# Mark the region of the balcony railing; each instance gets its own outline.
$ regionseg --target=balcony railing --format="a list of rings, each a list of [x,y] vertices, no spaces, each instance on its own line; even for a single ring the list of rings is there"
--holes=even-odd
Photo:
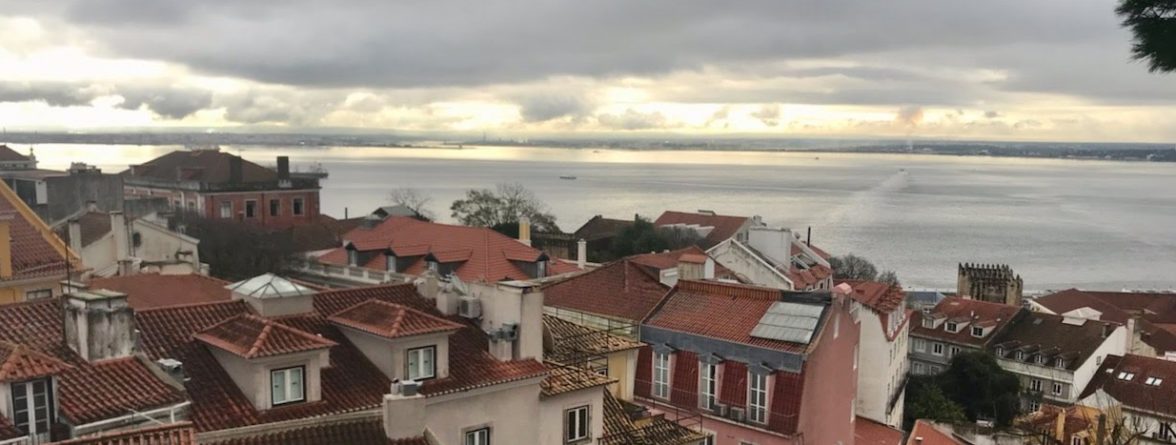
[[[743,425],[780,434],[789,434],[794,431],[798,424],[798,414],[783,412],[775,410],[772,398],[773,394],[768,393],[766,402],[767,406],[763,407],[762,422],[755,418],[752,407],[745,400],[742,404],[734,405],[724,403],[719,394],[715,394],[715,403],[710,407],[700,407],[702,396],[699,392],[675,388],[671,388],[669,399],[642,395],[637,397],[640,402],[674,414],[686,413],[703,421],[710,419]],[[649,379],[635,379],[636,388],[652,388]],[[721,384],[716,386],[721,394]],[[644,394],[643,390],[638,390],[638,394]]]
[[[370,284],[403,283],[412,282],[415,277],[405,274],[361,267],[324,263],[308,258],[293,258],[288,263],[288,268],[295,272],[317,277],[327,280],[339,280],[360,285]]]

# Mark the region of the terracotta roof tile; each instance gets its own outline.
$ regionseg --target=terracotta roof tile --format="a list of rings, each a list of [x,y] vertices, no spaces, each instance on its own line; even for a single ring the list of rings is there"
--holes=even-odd
[[[1129,407],[1176,416],[1176,361],[1128,354],[1123,356],[1108,355],[1082,394],[1082,398],[1088,397],[1100,389],[1110,396]],[[1159,385],[1148,385],[1149,379],[1160,379]]]
[[[848,284],[852,287],[853,293],[849,295],[856,301],[880,313],[884,314],[889,313],[904,305],[905,297],[905,293],[900,287],[873,281],[851,280],[847,280],[843,282]]]
[[[225,288],[229,283],[215,278],[195,274],[173,275],[149,274],[132,275],[93,279],[87,284],[90,289],[107,289],[127,294],[129,303],[136,311],[176,305],[231,301],[231,291]]]
[[[907,445],[965,445],[965,442],[955,439],[951,434],[940,430],[927,421],[917,419],[907,439]]]
[[[426,271],[425,253],[431,253],[441,262],[459,262],[453,272],[464,281],[498,281],[506,279],[516,280],[533,278],[517,263],[537,261],[544,257],[542,252],[488,228],[462,226],[425,222],[406,217],[390,217],[373,228],[359,227],[347,233],[343,238],[361,251],[376,252],[363,266],[368,268],[386,270],[386,258],[382,251],[389,248],[398,255],[412,261],[400,271],[410,275],[418,275]],[[338,247],[318,258],[322,262],[347,265],[348,257],[346,248]],[[550,273],[555,274],[569,271],[551,264]]]
[[[752,331],[772,304],[779,301],[789,301],[785,293],[777,289],[737,284],[687,280],[680,280],[677,285],[667,296],[665,302],[644,324],[650,326],[786,352],[805,352],[810,345],[760,338],[750,336]],[[723,313],[722,317],[715,316]]]
[[[634,220],[626,220],[605,218],[600,215],[596,215],[585,223],[573,233],[576,239],[583,239],[587,241],[592,241],[607,238],[614,237],[626,228],[634,224]]]
[[[996,336],[991,334],[981,338],[972,336],[969,329],[961,329],[955,333],[947,332],[942,323],[937,329],[923,326],[922,320],[929,316],[940,316],[949,319],[964,317],[969,318],[975,317],[976,322],[981,323],[992,322],[997,323],[994,332],[998,332],[1012,320],[1020,311],[1018,307],[996,303],[955,297],[947,297],[938,303],[928,314],[916,311],[910,321],[911,325],[911,335],[948,341],[959,344],[980,347],[990,344]]]
[[[81,362],[73,369],[60,375],[62,397],[60,403],[62,413],[76,424],[84,424],[127,414],[129,410],[142,411],[183,403],[187,398],[181,391],[161,380],[137,358],[128,357],[91,363]]]
[[[580,275],[543,286],[545,305],[637,322],[645,318],[664,297],[669,288],[652,276],[642,267],[628,260],[620,260]]]
[[[58,359],[20,344],[0,341],[0,382],[10,382],[28,380],[60,373],[73,367]]]
[[[0,162],[7,161],[26,161],[30,159],[25,155],[23,155],[6,145],[0,145]]]
[[[468,325],[450,337],[450,377],[426,381],[421,389],[421,394],[428,396],[436,396],[504,383],[546,376],[547,370],[543,364],[531,359],[507,361],[498,361],[488,351],[489,341],[485,333],[477,326]],[[450,317],[451,321],[465,322],[460,317]]]
[[[54,445],[197,445],[195,430],[190,422],[178,422],[173,424],[121,431],[59,442],[55,442]]]
[[[551,339],[550,347],[545,347],[545,355],[554,360],[566,363],[577,363],[586,358],[616,352],[640,348],[643,343],[618,335],[613,335],[607,332],[578,325],[551,315],[543,315],[544,325]]]
[[[247,359],[259,358],[328,348],[335,345],[335,343],[291,327],[250,314],[242,314],[212,326],[194,335],[194,338]]]
[[[739,231],[750,219],[749,217],[717,215],[700,213],[692,213],[672,211],[665,211],[654,222],[655,226],[665,226],[678,224],[695,225],[713,228],[709,233],[700,243],[700,247],[708,249],[736,235]]]
[[[59,275],[64,275],[66,271],[66,257],[67,247],[39,217],[5,184],[0,181],[0,221],[8,220],[11,244],[12,280]],[[71,261],[77,263],[78,259],[74,256]]]
[[[238,156],[217,150],[178,150],[153,159],[124,172],[125,175],[162,181],[176,181],[181,178],[181,169],[185,170],[181,179],[206,183],[228,183],[230,179],[230,159]],[[277,180],[277,172],[252,162],[242,159],[242,182],[265,182]]]
[[[363,445],[429,445],[427,439],[421,437],[391,440],[385,437],[381,418],[374,418],[355,421],[323,423],[300,427],[217,441],[206,442],[206,445],[326,445],[330,444]]]
[[[616,382],[616,380],[584,368],[566,365],[548,361],[544,363],[548,370],[548,375],[541,383],[541,394],[548,397],[573,392],[604,386]]]
[[[329,321],[348,327],[390,339],[411,336],[460,330],[464,325],[418,311],[399,304],[375,300],[367,300],[329,317]]]
[[[650,268],[654,272],[677,267],[680,262],[695,263],[695,264],[704,263],[708,256],[704,250],[697,246],[690,246],[683,248],[666,252],[657,253],[639,254],[628,257],[627,260]],[[714,262],[715,279],[738,279],[737,274],[719,263]]]
[[[600,440],[600,445],[677,445],[696,444],[706,438],[704,434],[667,419],[662,414],[647,416],[646,408],[616,399],[610,392],[605,391],[603,403],[604,419],[604,436]],[[635,421],[632,415],[641,417]]]
[[[855,445],[902,445],[904,432],[863,417],[858,416],[854,422],[855,432]]]
[[[0,416],[0,441],[26,436],[23,432],[16,428],[9,419],[1,415]]]
[[[1024,316],[1015,318],[993,341],[992,345],[1005,348],[1004,355],[1007,359],[1014,357],[1014,349],[1026,348],[1025,360],[1033,360],[1041,353],[1051,364],[1056,355],[1065,358],[1067,369],[1076,370],[1107,340],[1104,336],[1104,327],[1116,328],[1121,326],[1115,323],[1092,320],[1078,320],[1078,324],[1067,322],[1065,317],[1037,312],[1027,312]]]

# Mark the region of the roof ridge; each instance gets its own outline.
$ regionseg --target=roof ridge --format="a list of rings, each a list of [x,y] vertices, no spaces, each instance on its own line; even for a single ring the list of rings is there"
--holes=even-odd
[[[273,324],[265,320],[263,329],[258,335],[250,349],[245,355],[248,357],[252,357],[256,355],[266,343],[270,334],[273,329]]]
[[[179,304],[141,309],[136,309],[134,313],[138,314],[160,312],[172,310],[187,309],[202,306],[232,305],[241,304],[245,304],[243,300],[235,300],[223,301],[203,302]]]

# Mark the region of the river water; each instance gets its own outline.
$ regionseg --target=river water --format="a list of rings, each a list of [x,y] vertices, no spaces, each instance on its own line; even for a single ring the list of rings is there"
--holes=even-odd
[[[432,196],[430,209],[447,221],[449,204],[471,188],[491,188],[498,182],[519,182],[535,192],[550,208],[564,231],[572,231],[595,214],[628,219],[636,213],[654,218],[664,210],[713,210],[722,214],[762,216],[766,222],[803,231],[812,226],[813,243],[835,254],[851,252],[869,258],[882,268],[896,270],[906,287],[954,289],[957,262],[1007,263],[1024,277],[1026,289],[1037,290],[1077,287],[1092,289],[1176,289],[1176,164],[878,154],[601,150],[516,147],[481,147],[418,149],[341,147],[323,148],[225,147],[253,161],[271,165],[276,155],[289,154],[296,169],[320,165],[330,172],[322,191],[323,211],[336,217],[357,216],[387,202],[389,190],[411,186]],[[36,145],[42,168],[64,169],[73,161],[88,162],[113,173],[181,146]]]

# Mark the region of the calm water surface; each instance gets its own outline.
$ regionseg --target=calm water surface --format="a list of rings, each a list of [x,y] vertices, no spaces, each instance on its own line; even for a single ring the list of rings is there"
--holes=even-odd
[[[323,211],[338,217],[359,215],[385,203],[390,189],[413,186],[432,196],[431,210],[449,220],[448,205],[467,189],[487,187],[506,181],[523,183],[547,203],[565,231],[572,231],[596,213],[623,219],[637,213],[653,217],[668,209],[691,211],[704,208],[735,215],[761,215],[768,223],[813,230],[813,242],[836,254],[851,252],[870,258],[881,267],[896,270],[908,288],[954,288],[957,262],[1006,262],[1024,277],[1027,288],[1038,290],[1076,286],[1093,289],[1176,288],[1176,164],[982,158],[910,155],[677,151],[645,151],[495,147],[467,147],[463,149],[398,149],[368,148],[280,149],[265,147],[225,147],[254,161],[271,165],[278,154],[289,154],[296,169],[321,163],[331,174],[323,184]],[[72,160],[92,163],[111,173],[181,147],[69,145],[46,144],[35,147],[43,168],[65,169]],[[577,176],[577,180],[560,180],[563,175]]]

